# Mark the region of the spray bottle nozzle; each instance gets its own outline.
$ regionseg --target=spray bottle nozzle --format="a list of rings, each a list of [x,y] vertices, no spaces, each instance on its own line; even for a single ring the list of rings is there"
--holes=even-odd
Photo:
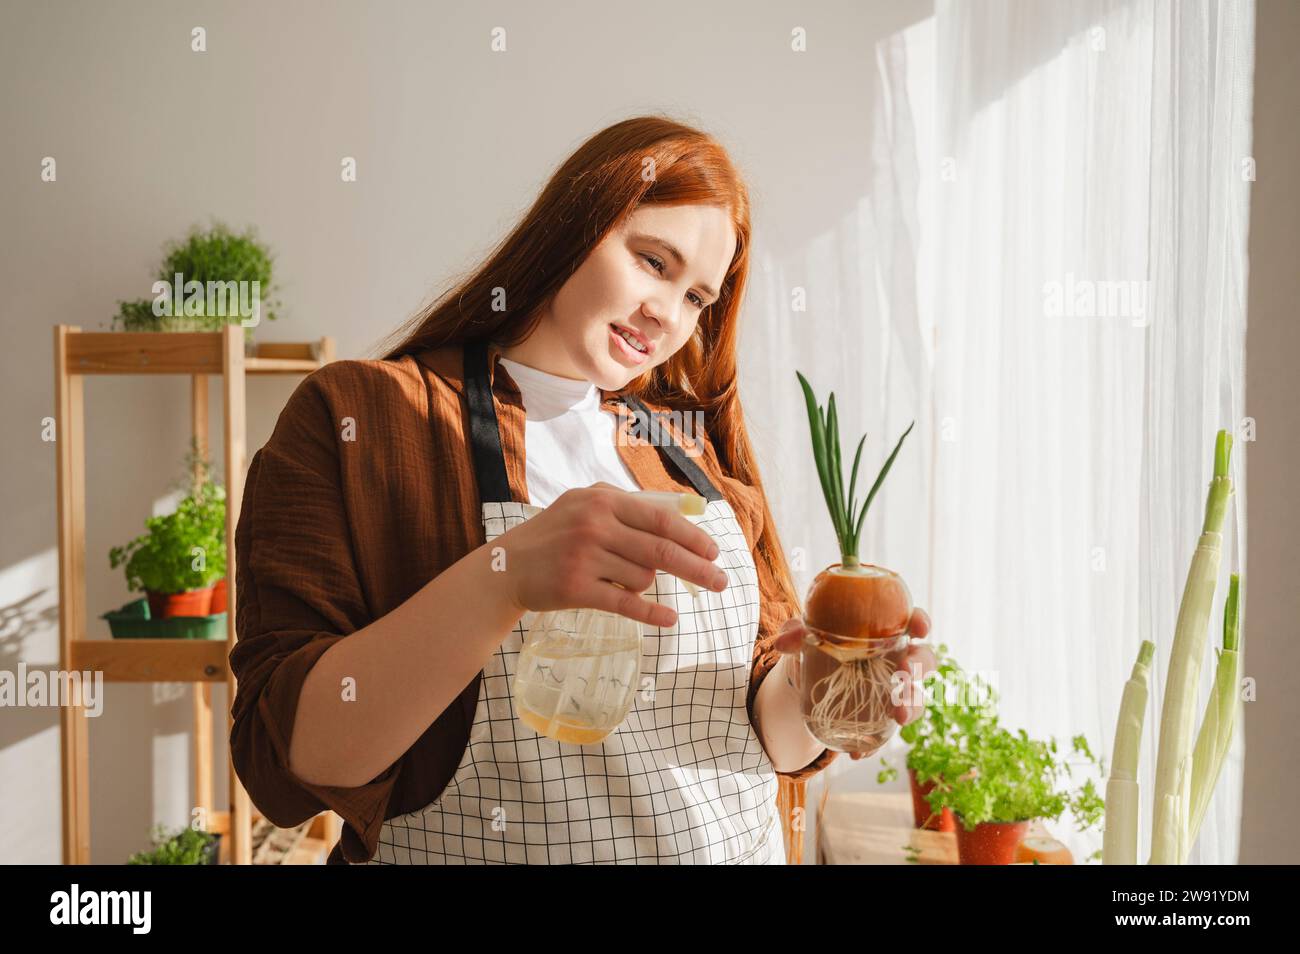
[[[687,516],[699,516],[705,513],[707,502],[703,496],[688,492],[637,491],[633,494],[656,505]],[[699,592],[698,586],[689,581],[682,580],[694,600],[698,600]]]

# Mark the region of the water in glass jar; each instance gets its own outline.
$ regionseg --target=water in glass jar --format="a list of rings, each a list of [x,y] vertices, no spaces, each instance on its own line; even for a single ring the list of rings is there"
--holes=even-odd
[[[622,723],[632,705],[640,674],[641,636],[639,623],[619,615],[587,609],[558,611],[539,615],[529,630],[519,656],[514,683],[514,703],[519,720],[538,733],[568,744],[591,744],[601,741]]]

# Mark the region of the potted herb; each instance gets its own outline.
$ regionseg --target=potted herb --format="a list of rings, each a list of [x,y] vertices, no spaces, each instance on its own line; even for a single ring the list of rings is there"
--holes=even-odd
[[[1003,727],[984,725],[978,737],[962,735],[946,745],[932,747],[933,769],[940,773],[927,801],[935,811],[951,807],[957,824],[958,851],[961,864],[1012,864],[1031,820],[1059,817],[1068,808],[1081,832],[1100,823],[1105,807],[1091,779],[1074,789],[1058,790],[1058,776],[1071,773],[1068,762],[1058,760],[1056,740],[1032,740],[1023,729],[1013,732]],[[1071,748],[1104,773],[1104,768],[1094,757],[1083,735],[1074,737]]]
[[[226,576],[225,528],[226,518],[226,489],[207,478],[210,467],[204,460],[197,465],[199,476],[192,478],[191,492],[179,502],[174,513],[146,518],[147,533],[122,546],[111,548],[109,556],[112,569],[123,564],[129,590],[146,592],[151,619],[164,619],[179,616],[205,616],[210,614],[214,582]]]
[[[118,302],[119,310],[112,323],[127,331],[216,331],[226,323],[244,325],[246,350],[251,353],[253,329],[262,319],[275,320],[277,302],[271,300],[274,293],[272,252],[258,240],[254,226],[237,235],[225,225],[215,221],[207,231],[194,226],[184,239],[165,244],[165,257],[156,275],[153,298]]]
[[[228,611],[228,597],[227,582],[225,574],[213,584],[209,612],[211,614],[223,613]]]
[[[909,644],[908,626],[912,612],[911,594],[900,576],[890,569],[860,562],[858,552],[862,521],[912,426],[907,428],[882,467],[859,512],[855,510],[855,487],[865,434],[859,443],[845,500],[835,397],[831,392],[828,411],[823,411],[803,374],[796,372],[805,396],[818,475],[838,541],[841,561],[822,570],[814,579],[806,597],[803,622],[807,631],[801,651],[793,656],[793,680],[800,693],[803,718],[809,732],[832,750],[871,754],[891,737],[897,725],[893,718],[894,673],[901,665]]]
[[[968,677],[949,653],[945,643],[936,648],[937,668],[926,675],[924,708],[921,716],[901,728],[899,737],[910,746],[906,760],[913,805],[915,827],[948,832],[955,831],[956,825],[951,809],[933,810],[926,798],[941,778],[947,751],[959,737],[976,738],[996,727],[996,692],[979,677]],[[882,770],[876,778],[882,784],[897,779],[897,770],[882,758]]]
[[[216,865],[219,858],[220,835],[187,827],[168,835],[164,827],[160,825],[154,828],[152,851],[134,853],[126,863],[132,865]]]
[[[226,546],[226,493],[224,487],[214,480],[212,466],[197,444],[197,440],[192,440],[190,450],[185,459],[185,473],[189,488],[189,499],[195,502],[196,521],[202,535],[208,539],[207,560],[221,573],[213,584],[209,614],[227,613]]]

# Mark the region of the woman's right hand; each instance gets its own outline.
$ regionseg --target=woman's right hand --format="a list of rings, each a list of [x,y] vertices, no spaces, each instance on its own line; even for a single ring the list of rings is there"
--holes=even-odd
[[[712,562],[718,555],[718,547],[707,533],[682,516],[602,481],[587,487],[567,490],[541,512],[494,539],[489,548],[503,547],[504,561],[501,567],[510,599],[518,610],[539,612],[573,608],[591,608],[616,613],[653,627],[670,627],[677,621],[675,610],[639,596],[654,584],[656,569],[720,593],[727,584],[727,575]]]

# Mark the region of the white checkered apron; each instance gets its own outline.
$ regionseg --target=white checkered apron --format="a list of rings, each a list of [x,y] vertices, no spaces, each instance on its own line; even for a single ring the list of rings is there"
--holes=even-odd
[[[694,598],[677,579],[659,570],[645,597],[674,608],[678,617],[674,627],[643,627],[640,689],[625,721],[601,742],[589,745],[562,743],[535,732],[517,719],[512,690],[519,653],[536,612],[526,612],[484,667],[468,742],[457,769],[442,793],[424,808],[386,820],[372,864],[596,863],[695,864],[786,864],[777,804],[778,778],[749,720],[746,701],[759,615],[759,587],[752,554],[730,503],[704,478],[707,504],[704,515],[686,518],[705,529],[720,548],[715,564],[727,574],[728,584],[721,594],[702,588]],[[496,486],[481,507],[487,542],[542,511],[539,506],[508,500],[485,466],[480,485]]]
[[[593,746],[561,743],[533,731],[517,719],[512,690],[518,655],[535,613],[527,612],[485,665],[466,752],[443,793],[423,809],[387,820],[372,864],[571,863],[786,863],[776,805],[777,777],[749,721],[745,702],[757,625],[758,583],[748,546],[727,501],[712,501],[697,522],[719,543],[718,565],[730,579],[722,594],[701,589],[698,606],[678,580],[660,571],[646,597],[675,608],[680,618],[671,628],[643,627],[641,685],[628,716],[615,732]],[[516,501],[484,504],[484,520],[488,541],[542,510]]]

